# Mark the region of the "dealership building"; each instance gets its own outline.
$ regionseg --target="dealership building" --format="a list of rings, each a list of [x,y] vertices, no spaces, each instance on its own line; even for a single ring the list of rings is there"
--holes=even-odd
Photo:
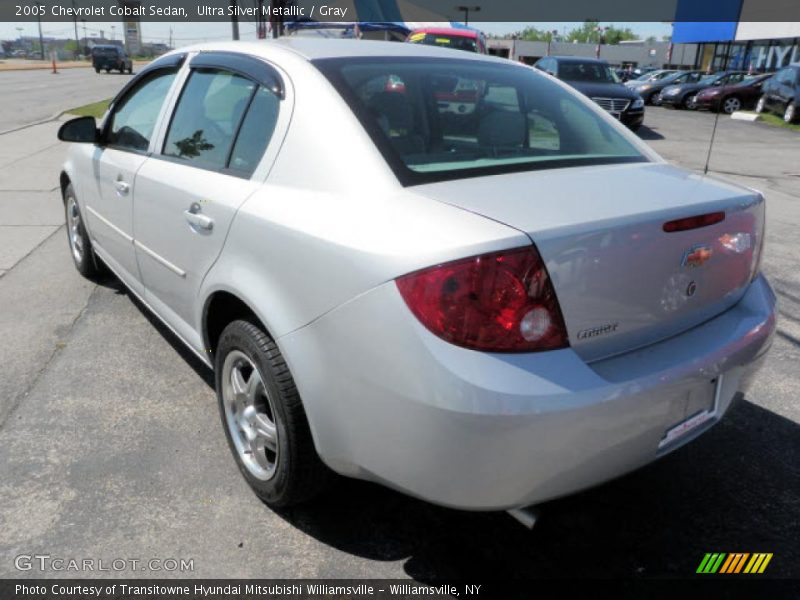
[[[698,44],[693,68],[716,71],[724,69],[748,70],[755,72],[772,72],[789,64],[800,62],[800,22],[790,22],[782,19],[789,15],[797,15],[797,0],[717,0],[715,7],[715,17],[719,21],[709,22],[692,22],[693,11],[697,9],[691,1],[681,0],[678,5],[672,40],[675,44],[684,43]]]

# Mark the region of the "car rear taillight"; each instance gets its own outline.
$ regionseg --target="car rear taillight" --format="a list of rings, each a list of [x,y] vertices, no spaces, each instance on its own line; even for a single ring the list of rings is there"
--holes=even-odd
[[[473,349],[498,352],[525,352],[549,350],[568,346],[568,337],[555,292],[546,269],[536,249],[533,246],[472,257],[432,267],[403,276],[396,280],[400,293],[410,309],[423,325],[436,335],[453,344]]]

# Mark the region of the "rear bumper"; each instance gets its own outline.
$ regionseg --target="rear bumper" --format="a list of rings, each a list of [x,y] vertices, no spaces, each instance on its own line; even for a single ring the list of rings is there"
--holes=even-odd
[[[702,325],[666,341],[610,359],[587,364],[570,349],[532,354],[492,354],[472,351],[447,344],[424,329],[409,312],[392,281],[336,309],[315,322],[277,340],[293,372],[305,404],[317,448],[324,461],[341,474],[377,481],[434,503],[472,510],[504,509],[528,505],[585,488],[629,472],[688,442],[719,420],[769,349],[775,327],[775,298],[766,280],[759,276],[736,306]],[[658,447],[666,431],[689,416],[689,398],[706,388],[723,373],[715,417],[667,446]]]

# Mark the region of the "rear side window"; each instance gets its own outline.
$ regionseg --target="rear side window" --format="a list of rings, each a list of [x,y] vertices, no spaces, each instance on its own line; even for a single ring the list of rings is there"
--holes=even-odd
[[[594,108],[547,77],[530,68],[479,61],[449,59],[362,58],[354,59],[328,59],[314,61],[346,100],[402,183],[409,185],[506,172],[584,165],[648,161],[638,149]]]
[[[230,72],[206,70],[196,70],[191,75],[184,88],[172,119],[163,150],[165,156],[181,159],[199,167],[220,170],[226,167],[229,154],[242,119],[257,85],[250,80]]]
[[[175,78],[175,71],[161,71],[145,79],[128,93],[114,108],[107,131],[107,143],[119,149],[141,152],[147,152],[153,131],[164,101]]]
[[[232,171],[247,176],[251,175],[260,160],[273,134],[277,120],[279,108],[279,99],[272,91],[260,87],[255,94],[250,105],[232,152],[229,167]]]

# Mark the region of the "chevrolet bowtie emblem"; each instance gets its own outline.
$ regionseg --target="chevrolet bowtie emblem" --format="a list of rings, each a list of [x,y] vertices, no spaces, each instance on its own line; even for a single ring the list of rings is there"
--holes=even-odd
[[[684,254],[681,266],[693,268],[698,267],[702,265],[709,260],[713,252],[711,246],[703,244],[693,246]]]

